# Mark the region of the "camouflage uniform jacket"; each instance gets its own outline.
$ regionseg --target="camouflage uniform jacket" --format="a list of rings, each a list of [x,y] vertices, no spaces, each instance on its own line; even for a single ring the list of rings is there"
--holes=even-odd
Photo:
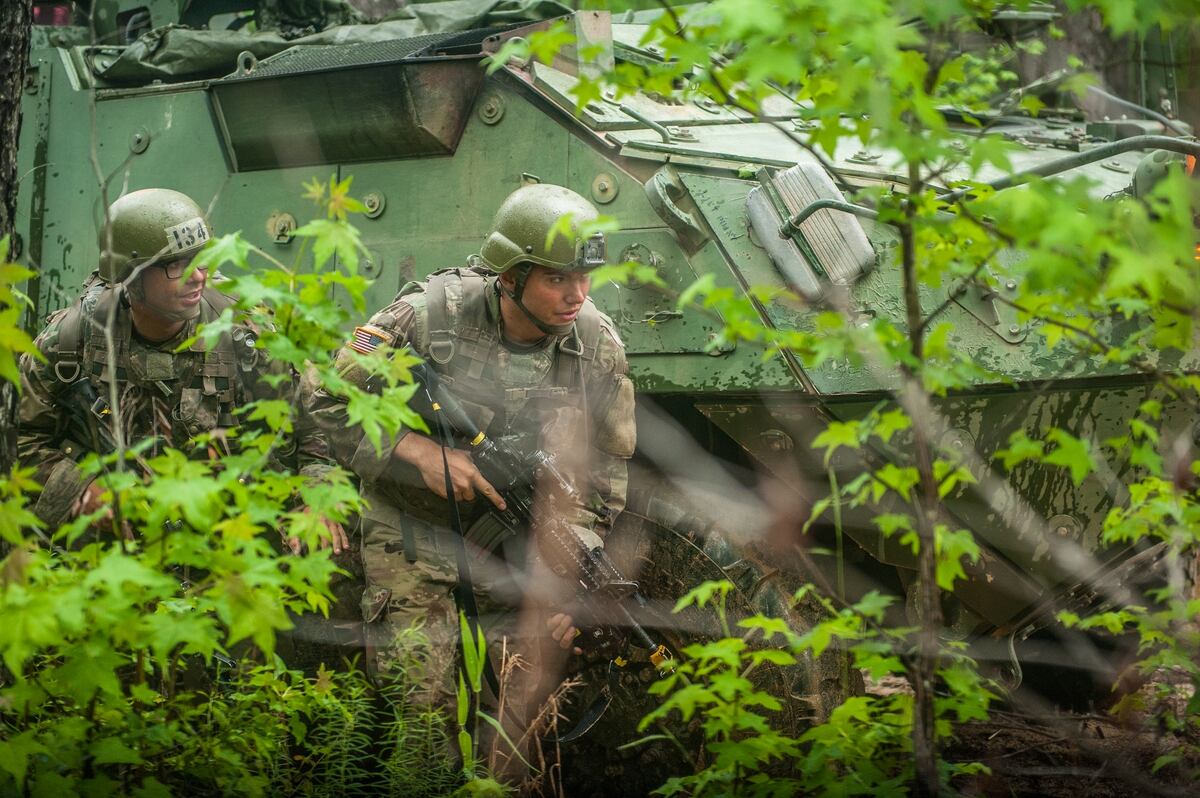
[[[504,438],[525,452],[539,446],[551,454],[586,454],[587,485],[577,485],[589,501],[567,520],[603,536],[626,502],[627,464],[635,446],[634,397],[621,342],[610,321],[587,299],[572,331],[529,348],[513,347],[502,338],[497,277],[466,269],[453,269],[435,274],[427,282],[406,284],[394,302],[373,316],[365,330],[378,331],[396,347],[408,346],[436,369],[444,386],[453,392],[476,423],[493,439]],[[403,507],[407,499],[401,484],[413,485],[412,477],[402,481],[397,474],[412,467],[392,457],[392,448],[407,430],[385,438],[379,454],[359,428],[348,422],[344,400],[317,388],[304,392],[310,403],[310,412],[327,437],[335,460],[360,476],[367,490],[380,492],[389,502]],[[365,388],[367,377],[346,347],[338,356],[344,376]]]
[[[19,408],[18,458],[23,465],[36,467],[36,476],[43,488],[33,511],[53,530],[66,521],[88,483],[75,464],[91,445],[71,424],[71,417],[88,417],[88,409],[68,390],[76,380],[88,380],[105,408],[115,381],[119,410],[95,423],[121,423],[126,441],[132,444],[150,437],[165,445],[186,450],[189,439],[200,433],[239,425],[235,409],[257,399],[276,398],[295,402],[295,381],[282,379],[277,389],[258,377],[267,374],[287,374],[287,367],[267,360],[264,352],[254,348],[256,333],[247,325],[238,325],[206,352],[202,341],[177,354],[174,350],[194,334],[198,325],[213,320],[234,301],[211,287],[204,289],[200,315],[168,342],[150,343],[135,333],[128,307],[105,285],[93,280],[73,304],[53,314],[35,342],[46,359],[45,363],[27,355],[20,360],[22,387]],[[314,478],[330,469],[327,447],[315,426],[301,418],[295,426],[295,451],[287,464]],[[115,305],[113,372],[102,326]]]

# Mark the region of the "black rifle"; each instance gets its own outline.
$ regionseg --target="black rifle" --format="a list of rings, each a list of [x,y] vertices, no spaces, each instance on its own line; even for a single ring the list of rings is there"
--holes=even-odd
[[[63,397],[69,413],[64,436],[101,455],[110,455],[118,449],[108,425],[112,410],[107,401],[100,397],[88,378],[81,378],[69,384],[64,393]]]
[[[422,362],[410,370],[428,392],[433,411],[442,415],[452,428],[468,440],[473,462],[487,481],[500,493],[506,504],[504,512],[494,507],[489,509],[509,530],[537,529],[540,553],[558,575],[573,580],[578,597],[584,605],[596,607],[598,616],[612,618],[615,627],[627,629],[650,653],[650,661],[657,667],[668,667],[672,657],[665,645],[655,642],[630,611],[628,602],[632,601],[640,608],[647,604],[636,583],[623,575],[601,547],[589,548],[569,524],[555,512],[535,514],[535,488],[540,486],[572,507],[582,504],[580,493],[541,449],[527,454],[516,451],[502,441],[492,441],[470,418],[455,397],[442,387],[435,371]],[[612,629],[597,626],[586,640],[587,645],[612,646]]]

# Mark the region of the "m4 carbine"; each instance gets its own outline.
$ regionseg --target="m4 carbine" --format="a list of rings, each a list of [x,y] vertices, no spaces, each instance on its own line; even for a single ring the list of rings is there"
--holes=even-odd
[[[442,386],[435,371],[422,362],[411,369],[414,378],[426,388],[434,414],[440,414],[450,427],[468,440],[472,460],[483,476],[504,498],[506,510],[491,509],[507,528],[536,530],[539,552],[557,574],[573,582],[581,599],[590,606],[601,600],[600,614],[611,618],[613,625],[627,629],[649,650],[651,663],[664,668],[672,658],[666,646],[656,642],[634,617],[627,604],[632,601],[641,608],[648,602],[639,592],[637,583],[625,577],[601,547],[589,547],[558,509],[564,507],[576,507],[582,504],[581,494],[544,451],[536,450],[526,455],[503,442],[491,440],[471,419],[454,396]],[[542,502],[535,501],[535,491],[539,488],[547,493]],[[604,630],[598,626],[593,633],[598,638],[604,638]]]

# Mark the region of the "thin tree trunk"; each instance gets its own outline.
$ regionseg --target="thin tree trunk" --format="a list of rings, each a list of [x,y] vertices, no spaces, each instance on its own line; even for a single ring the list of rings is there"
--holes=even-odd
[[[917,593],[919,618],[918,649],[909,677],[914,690],[912,739],[915,762],[916,794],[920,796],[937,796],[940,790],[937,762],[934,703],[934,685],[939,654],[938,634],[942,622],[939,590],[936,579],[935,524],[938,497],[926,419],[912,418],[916,464],[920,481],[914,504],[919,544]],[[908,330],[914,358],[919,362],[923,359],[923,323],[916,270],[914,205],[910,202],[905,204],[905,218],[899,229],[901,240],[904,295]],[[924,189],[918,164],[909,164],[909,196],[918,196]],[[919,374],[907,373],[902,391],[923,392]],[[925,402],[908,401],[909,408],[923,407]]]
[[[15,233],[16,198],[18,181],[17,166],[17,144],[19,140],[21,121],[21,101],[27,70],[32,18],[32,0],[5,0],[0,6],[0,237]],[[16,392],[9,382],[0,382],[0,471],[7,472],[15,461],[15,408]]]

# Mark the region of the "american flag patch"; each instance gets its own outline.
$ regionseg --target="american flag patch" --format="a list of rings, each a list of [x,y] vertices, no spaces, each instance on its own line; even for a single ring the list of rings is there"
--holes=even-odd
[[[360,354],[370,354],[382,345],[390,345],[393,340],[393,336],[387,332],[374,326],[366,325],[355,328],[349,347]]]

